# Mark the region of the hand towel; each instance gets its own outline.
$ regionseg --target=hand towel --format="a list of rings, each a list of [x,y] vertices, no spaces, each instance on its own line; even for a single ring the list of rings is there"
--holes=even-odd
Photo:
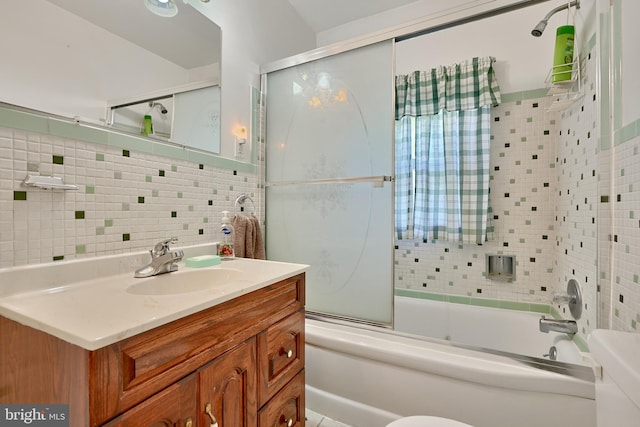
[[[255,257],[254,251],[255,237],[255,225],[251,217],[245,217],[247,221],[245,238],[244,247],[245,255],[244,253],[245,258],[251,258],[251,259]]]
[[[234,217],[232,224],[234,228],[234,251],[236,257],[258,259],[265,259],[265,251],[263,238],[259,219],[254,216],[249,217],[239,214]]]
[[[242,215],[235,215],[232,224],[234,228],[234,252],[236,257],[241,257],[241,258],[246,256],[245,248],[248,228],[250,221],[246,216]]]
[[[254,225],[253,251],[253,258],[258,259],[265,259],[265,251],[263,238],[259,219],[252,215],[250,218]]]

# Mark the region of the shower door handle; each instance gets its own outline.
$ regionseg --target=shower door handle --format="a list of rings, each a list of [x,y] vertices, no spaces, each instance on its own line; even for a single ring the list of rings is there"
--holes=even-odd
[[[281,181],[264,183],[266,187],[284,186],[293,185],[310,185],[343,184],[363,183],[370,182],[380,185],[384,184],[384,182],[393,182],[395,178],[389,175],[382,175],[378,176],[351,177],[343,178],[327,178],[308,180]]]

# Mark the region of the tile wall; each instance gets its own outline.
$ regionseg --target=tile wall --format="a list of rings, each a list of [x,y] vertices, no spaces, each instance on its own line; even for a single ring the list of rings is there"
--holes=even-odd
[[[494,110],[492,158],[491,202],[495,217],[496,240],[481,246],[469,246],[433,243],[398,242],[396,253],[396,288],[420,290],[451,295],[533,303],[550,303],[553,292],[565,291],[569,279],[576,279],[580,284],[585,302],[579,325],[580,337],[585,338],[596,326],[634,332],[640,331],[640,270],[638,262],[640,249],[640,119],[617,132],[614,142],[610,144],[606,130],[601,130],[602,103],[598,98],[597,75],[597,46],[593,41],[584,56],[582,90],[584,97],[563,112],[545,112],[552,98],[536,97],[531,94],[510,94],[503,97],[503,103]],[[499,282],[486,279],[484,257],[488,252],[516,255],[516,281]],[[554,306],[564,317],[571,318],[565,305]]]
[[[598,231],[601,226],[599,186],[600,173],[598,160],[600,127],[599,122],[600,111],[597,86],[595,77],[598,64],[596,57],[596,49],[584,55],[582,63],[581,98],[567,109],[561,113],[559,118],[558,141],[556,148],[556,193],[553,202],[555,206],[555,235],[554,288],[560,291],[565,291],[569,280],[573,279],[577,281],[581,289],[583,300],[582,316],[578,320],[580,334],[584,339],[589,332],[597,327],[598,305],[598,278],[597,274],[598,254]],[[554,306],[566,318],[573,319],[565,304]]]
[[[180,245],[190,245],[215,241],[222,210],[239,211],[234,205],[236,197],[242,193],[256,197],[257,174],[117,147],[5,127],[0,127],[0,263],[0,267],[6,267],[145,250],[151,249],[156,242],[169,237],[178,237]],[[20,184],[28,174],[61,176],[66,183],[79,186],[77,191],[44,190],[24,187]]]
[[[640,137],[636,136],[615,146],[612,152],[613,162],[611,178],[614,184],[608,197],[612,216],[612,231],[608,237],[610,241],[613,261],[604,274],[611,279],[610,295],[604,295],[609,298],[610,306],[607,314],[611,314],[611,329],[640,332],[640,177]]]
[[[395,273],[397,288],[418,289],[431,292],[472,297],[533,303],[548,303],[553,292],[555,255],[555,226],[553,205],[557,189],[555,149],[558,139],[558,113],[546,111],[551,101],[537,93],[538,97],[527,97],[528,94],[514,94],[505,96],[501,105],[493,109],[491,161],[490,201],[494,215],[495,239],[482,245],[464,245],[435,242],[426,243],[408,242],[397,242]],[[516,279],[512,281],[499,281],[486,279],[486,254],[514,255],[516,259]]]
[[[640,224],[640,124],[640,109],[634,82],[634,71],[640,69],[640,59],[634,46],[626,42],[637,26],[634,19],[635,2],[612,2],[601,20],[601,67],[599,75],[602,86],[603,95],[600,100],[602,129],[599,157],[600,173],[600,216],[598,261],[600,300],[600,326],[623,331],[640,332]]]
[[[594,80],[597,63],[595,56],[587,55],[584,61],[585,76],[582,82],[583,98],[565,110],[552,111],[555,98],[546,96],[546,90],[504,95],[502,104],[493,109],[490,198],[494,215],[495,239],[482,245],[462,245],[433,242],[429,243],[399,242],[396,252],[396,287],[451,295],[534,304],[538,303],[551,304],[554,293],[565,291],[569,279],[575,279],[580,284],[585,302],[579,324],[580,336],[584,339],[597,324],[597,290],[599,180],[598,161],[599,111]],[[487,280],[485,258],[487,254],[515,255],[516,261],[516,279],[512,281]],[[572,318],[565,304],[554,304],[555,308],[565,318]]]

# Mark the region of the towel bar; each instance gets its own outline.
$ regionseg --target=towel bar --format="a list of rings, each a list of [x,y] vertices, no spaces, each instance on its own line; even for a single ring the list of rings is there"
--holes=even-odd
[[[247,199],[249,202],[250,200],[253,210],[252,214],[255,214],[255,205],[251,197],[244,193],[243,193],[237,197],[235,201],[234,206],[243,205]]]

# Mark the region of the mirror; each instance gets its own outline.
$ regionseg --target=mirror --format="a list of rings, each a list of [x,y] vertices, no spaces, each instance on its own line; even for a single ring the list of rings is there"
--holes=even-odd
[[[143,103],[147,108],[131,128],[117,130],[143,136],[145,114],[153,116],[158,133],[143,137],[153,140],[169,141],[179,145],[190,145],[182,136],[177,138],[171,136],[176,116],[176,94],[215,87],[211,99],[199,102],[216,111],[199,120],[207,124],[208,133],[198,134],[196,148],[215,153],[220,153],[219,121],[221,29],[187,3],[177,2],[178,14],[170,18],[157,16],[146,8],[143,0],[78,1],[74,0],[31,0],[27,2],[10,2],[0,18],[0,49],[3,53],[3,77],[0,81],[0,102],[39,111],[55,116],[74,118],[77,122],[104,126],[109,124],[110,108],[119,100],[126,100],[129,104]],[[191,109],[191,116],[205,114]],[[163,106],[148,106],[151,100]]]
[[[202,82],[168,90],[166,95],[161,95],[153,97],[143,96],[130,100],[108,101],[107,124],[113,128],[131,132],[149,137],[177,143],[182,145],[207,151],[219,152],[220,146],[220,86],[212,82]]]

